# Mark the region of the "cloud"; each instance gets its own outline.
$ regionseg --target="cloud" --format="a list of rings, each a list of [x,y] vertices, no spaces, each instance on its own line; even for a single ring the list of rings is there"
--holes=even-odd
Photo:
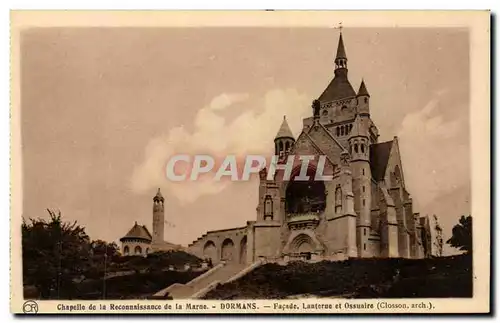
[[[405,169],[405,179],[410,191],[417,201],[417,205],[424,206],[438,196],[467,184],[470,180],[469,140],[468,127],[468,116],[464,115],[449,113],[453,118],[445,118],[443,112],[450,111],[445,109],[457,109],[450,101],[449,91],[441,90],[421,110],[406,115],[398,132],[403,165]]]
[[[196,154],[208,154],[216,158],[223,158],[230,153],[239,156],[245,156],[249,154],[272,154],[274,136],[278,130],[285,114],[292,130],[296,136],[302,128],[302,119],[310,114],[310,103],[307,95],[302,94],[293,89],[275,89],[266,93],[260,98],[253,98],[243,93],[223,93],[212,99],[209,104],[199,110],[194,119],[194,130],[190,132],[183,126],[175,127],[165,134],[150,140],[145,150],[144,160],[134,171],[130,180],[133,191],[144,192],[160,187],[179,199],[183,203],[189,203],[204,195],[217,194],[232,184],[227,181],[216,182],[210,177],[202,177],[194,182],[189,181],[175,182],[168,181],[165,175],[165,166],[170,157],[176,154],[187,154],[192,156]],[[234,117],[229,117],[233,109],[237,112],[243,110]]]

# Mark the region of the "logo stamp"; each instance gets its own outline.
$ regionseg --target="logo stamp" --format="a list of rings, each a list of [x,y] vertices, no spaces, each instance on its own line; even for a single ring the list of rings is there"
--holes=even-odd
[[[23,312],[26,314],[36,314],[38,311],[38,303],[32,300],[27,300],[23,305]]]

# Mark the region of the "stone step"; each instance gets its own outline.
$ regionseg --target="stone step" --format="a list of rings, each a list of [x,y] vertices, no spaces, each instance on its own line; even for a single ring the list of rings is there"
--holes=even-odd
[[[240,272],[247,267],[246,265],[234,263],[228,263],[216,269],[206,273],[194,280],[185,284],[175,284],[166,289],[170,297],[174,299],[185,299],[190,298],[194,295],[207,288],[211,284],[215,282],[223,283],[228,280],[232,277]]]

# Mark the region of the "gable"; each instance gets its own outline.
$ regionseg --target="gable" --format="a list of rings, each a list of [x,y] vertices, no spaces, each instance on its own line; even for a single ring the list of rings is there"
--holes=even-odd
[[[373,144],[370,147],[370,166],[373,179],[377,181],[381,181],[385,178],[386,170],[389,159],[391,153],[393,141],[386,142]]]
[[[308,129],[307,133],[312,139],[323,153],[329,157],[335,164],[340,164],[340,155],[345,149],[337,139],[322,125],[318,123],[317,125],[314,125]]]
[[[404,178],[401,159],[397,137],[395,137],[392,144],[389,156],[388,157],[387,165],[384,176],[385,181],[388,185],[392,186],[391,182],[393,178],[395,173],[399,173],[397,175],[401,183],[403,188],[405,187]]]
[[[295,142],[290,152],[290,155],[298,155],[296,156],[305,155],[312,155],[316,156],[325,155],[326,157],[326,166],[333,166],[339,163],[338,161],[330,158],[330,156],[324,151],[321,148],[315,141],[313,138],[303,131],[299,136]]]

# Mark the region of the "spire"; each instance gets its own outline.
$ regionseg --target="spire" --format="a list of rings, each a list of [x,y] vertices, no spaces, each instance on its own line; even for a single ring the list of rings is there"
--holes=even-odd
[[[294,139],[293,135],[287,122],[286,117],[285,115],[283,118],[283,121],[279,130],[275,138],[275,140],[281,138],[289,138]]]
[[[158,190],[154,198],[152,199],[155,201],[162,201],[163,203],[164,199],[161,193],[160,188],[158,188]]]
[[[345,70],[347,67],[347,58],[343,40],[342,33],[340,33],[339,41],[338,43],[337,52],[335,60],[336,70],[344,68]]]
[[[334,77],[318,99],[322,104],[324,103],[331,102],[348,98],[356,97],[356,93],[355,91],[349,82],[348,78],[347,61],[346,53],[344,45],[342,32],[340,33],[338,46],[335,60],[335,64]]]
[[[343,41],[342,32],[340,32],[340,34],[337,51],[336,58],[337,59],[338,59],[342,58],[347,59],[344,45]]]
[[[363,79],[362,80],[359,90],[358,91],[357,97],[361,96],[366,96],[370,97]]]

